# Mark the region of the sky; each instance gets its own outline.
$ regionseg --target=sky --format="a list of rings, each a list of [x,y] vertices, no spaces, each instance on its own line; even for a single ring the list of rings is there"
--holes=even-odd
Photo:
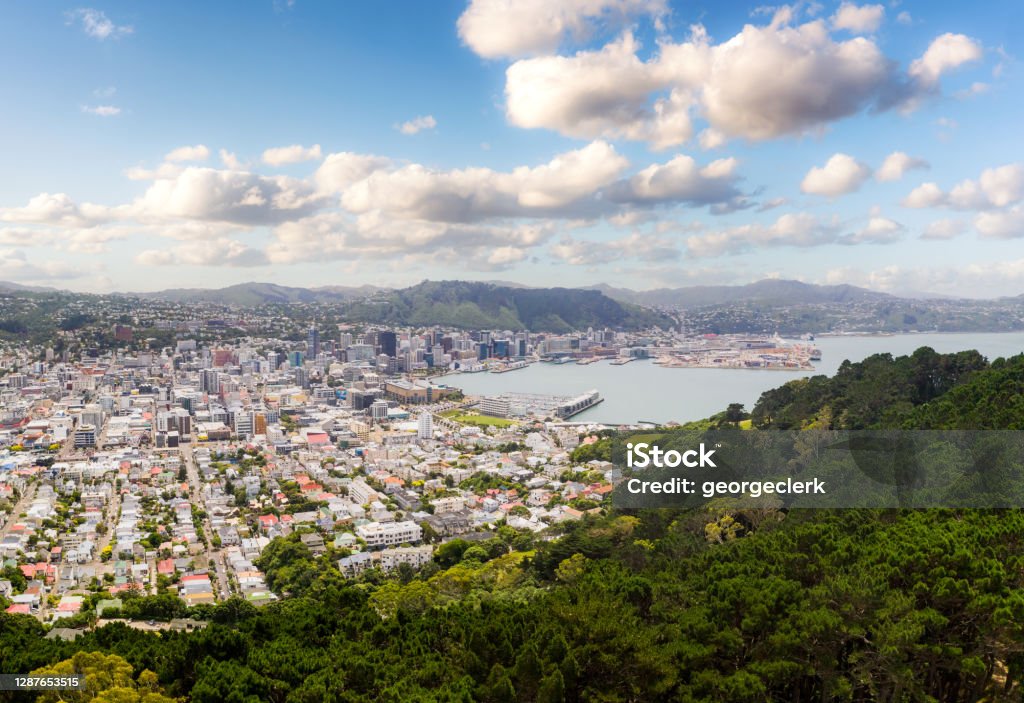
[[[1024,80],[1021,66],[1024,7],[1019,1],[760,4],[722,1],[620,0],[490,0],[369,3],[253,0],[233,3],[3,3],[0,19],[0,281],[92,292],[218,287],[254,280],[297,286],[410,285],[428,278],[505,281],[534,286],[608,284],[641,289],[787,278],[822,284],[847,283],[895,293],[991,297],[1024,294]]]

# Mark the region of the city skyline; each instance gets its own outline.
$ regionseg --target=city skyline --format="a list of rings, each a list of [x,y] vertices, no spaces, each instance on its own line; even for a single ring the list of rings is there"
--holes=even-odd
[[[7,8],[0,23],[3,58],[16,69],[0,79],[10,107],[0,119],[5,165],[0,168],[0,280],[94,292],[220,287],[254,280],[293,286],[355,285],[406,286],[424,279],[508,280],[532,286],[608,284],[636,289],[790,278],[813,283],[847,283],[895,293],[922,292],[981,297],[1024,294],[1024,261],[1017,241],[1024,236],[1024,167],[1014,128],[1021,120],[1019,40],[1011,36],[1013,2],[977,17],[953,3],[806,3],[768,8],[753,3],[695,6],[652,0],[505,3],[499,0],[362,7],[279,0],[243,6],[29,5]]]

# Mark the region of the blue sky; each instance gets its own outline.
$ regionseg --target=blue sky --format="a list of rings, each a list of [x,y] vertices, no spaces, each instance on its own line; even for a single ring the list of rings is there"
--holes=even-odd
[[[0,126],[0,280],[92,291],[226,285],[255,279],[293,285],[407,285],[426,278],[508,280],[533,285],[584,285],[602,282],[637,289],[782,277],[821,283],[851,283],[889,291],[988,296],[1024,294],[1024,160],[1018,126],[1023,122],[1019,27],[1024,15],[1020,2],[801,3],[768,7],[752,3],[672,3],[667,0],[606,0],[353,3],[271,0],[241,3],[8,3],[0,12],[1,92]]]

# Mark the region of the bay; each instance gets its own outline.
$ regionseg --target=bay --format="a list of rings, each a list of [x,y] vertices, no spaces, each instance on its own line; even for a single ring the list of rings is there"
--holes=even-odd
[[[815,371],[801,371],[680,368],[663,368],[648,361],[635,361],[618,367],[604,361],[586,365],[534,363],[525,369],[504,373],[451,374],[437,381],[460,388],[469,395],[496,395],[508,392],[573,396],[596,388],[604,398],[603,402],[574,417],[572,421],[614,423],[688,421],[702,419],[725,409],[732,402],[743,403],[749,411],[763,392],[797,378],[820,374],[833,375],[844,360],[859,361],[875,353],[889,353],[895,356],[910,354],[919,347],[929,346],[941,354],[974,349],[990,359],[1024,353],[1024,333],[982,333],[978,334],[907,334],[903,335],[819,337],[814,343],[822,352],[822,360],[815,363]]]

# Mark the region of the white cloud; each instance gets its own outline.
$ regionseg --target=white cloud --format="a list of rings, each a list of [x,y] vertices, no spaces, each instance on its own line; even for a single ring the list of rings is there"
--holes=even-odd
[[[930,168],[928,162],[922,159],[910,156],[904,152],[898,151],[888,155],[875,174],[876,181],[893,181],[901,179],[907,171],[915,169],[926,169]]]
[[[150,249],[139,253],[135,258],[136,263],[146,266],[178,266],[182,265],[195,266],[219,266],[242,267],[267,265],[268,261],[262,251],[253,249],[241,242],[225,238],[192,242],[177,245],[171,250]]]
[[[974,223],[975,228],[982,237],[996,239],[1015,239],[1024,238],[1024,210],[1019,205],[1006,210],[1000,211],[979,213],[975,218]]]
[[[850,2],[843,2],[832,18],[832,26],[837,29],[841,29],[856,33],[870,33],[876,31],[884,19],[885,9],[883,5],[865,5],[859,6]]]
[[[314,180],[320,192],[333,192],[340,193],[353,184],[366,178],[373,172],[387,168],[392,164],[391,160],[383,157],[346,152],[328,154],[315,173]]]
[[[905,207],[914,208],[927,208],[939,206],[945,202],[945,195],[936,183],[932,182],[926,182],[915,188],[904,198],[901,204]]]
[[[24,207],[10,208],[0,208],[0,222],[46,224],[73,227],[89,227],[108,221],[114,214],[110,208],[89,203],[78,204],[66,193],[42,193],[32,198]]]
[[[305,161],[318,160],[322,159],[322,154],[320,145],[316,144],[308,148],[296,144],[290,146],[270,148],[264,151],[262,155],[263,162],[268,165],[275,166],[297,163]]]
[[[347,188],[342,196],[342,205],[351,212],[362,213],[381,211],[396,217],[447,222],[470,222],[493,217],[530,217],[551,215],[571,205],[596,210],[595,194],[599,189],[612,183],[629,163],[607,143],[598,141],[576,150],[560,154],[544,165],[533,167],[520,167],[505,173],[482,168],[446,171],[438,171],[414,164],[391,170],[376,170]]]
[[[903,225],[891,219],[878,215],[870,217],[868,224],[862,229],[854,234],[842,237],[838,240],[840,244],[854,245],[859,244],[888,244],[900,240],[905,229]]]
[[[234,152],[229,152],[225,149],[221,148],[219,151],[219,156],[224,167],[231,170],[243,170],[243,165]]]
[[[789,202],[787,198],[783,197],[777,197],[765,201],[760,204],[757,209],[757,212],[764,212],[783,206]]]
[[[427,115],[416,117],[399,125],[396,125],[396,129],[405,135],[414,135],[424,130],[431,130],[435,128],[437,124],[435,118],[431,115]]]
[[[457,22],[458,33],[463,42],[478,55],[487,58],[530,56],[551,53],[558,49],[565,39],[585,40],[600,26],[623,24],[634,16],[649,15],[658,18],[667,13],[665,0],[561,0],[555,3],[548,0],[472,0]]]
[[[927,225],[921,235],[921,239],[930,240],[946,240],[954,238],[966,232],[968,228],[966,223],[960,220],[948,219],[935,220]]]
[[[161,178],[175,178],[183,169],[182,165],[164,162],[154,169],[149,169],[139,166],[130,168],[125,170],[125,175],[131,180],[139,181],[146,180],[155,180]]]
[[[603,137],[648,141],[656,148],[666,148],[686,141],[693,134],[689,113],[690,101],[685,90],[675,90],[650,104],[650,93],[666,88],[665,81],[650,64],[644,63],[636,56],[637,44],[629,32],[599,51],[580,52],[571,57],[551,56],[519,61],[510,66],[506,73],[506,115],[512,124],[519,127],[552,129],[568,136],[587,139]]]
[[[977,180],[967,179],[957,184],[946,194],[936,183],[930,182],[922,184],[910,192],[902,203],[906,207],[915,208],[938,207],[949,207],[954,209],[969,210],[1000,208],[1020,202],[1024,197],[1024,164],[1014,163],[984,170]]]
[[[870,271],[866,271],[850,267],[834,269],[827,272],[822,282],[830,284],[845,283],[867,287],[876,290],[897,293],[904,291],[928,292],[951,295],[957,297],[977,297],[1003,295],[1019,295],[1024,285],[1024,259],[966,263],[955,267],[905,267],[893,265]]]
[[[102,105],[90,106],[84,105],[80,108],[82,112],[93,115],[103,117],[118,116],[121,112],[121,108],[111,105]]]
[[[43,227],[34,225],[27,227],[0,227],[0,244],[7,244],[23,247],[31,247],[48,246],[71,252],[95,254],[107,251],[107,242],[124,239],[135,233],[132,228],[118,226],[112,227]]]
[[[701,148],[707,150],[714,149],[725,144],[727,140],[726,136],[714,128],[707,128],[702,130],[698,137],[698,141]]]
[[[550,247],[549,252],[557,260],[576,266],[592,266],[631,259],[652,263],[664,263],[681,258],[681,251],[671,238],[634,232],[624,237],[609,241],[585,241],[566,236]]]
[[[102,12],[92,8],[81,8],[66,12],[67,24],[79,23],[82,29],[88,36],[102,41],[107,39],[120,37],[132,34],[135,30],[129,25],[117,25]]]
[[[271,224],[307,216],[323,203],[307,183],[286,177],[268,177],[240,171],[224,171],[208,168],[188,167],[172,178],[157,179],[132,207],[136,216],[146,218],[178,218],[230,222],[249,225]]]
[[[739,162],[734,158],[720,159],[700,168],[690,156],[680,155],[664,164],[654,164],[640,171],[622,183],[610,188],[608,194],[609,198],[618,202],[645,203],[672,202],[699,205],[728,201],[740,195],[736,187],[736,168]]]
[[[36,262],[31,261],[24,251],[19,249],[0,249],[0,280],[35,283],[40,282],[45,283],[83,277],[91,272],[78,265],[74,265],[61,261],[47,260]]]
[[[912,63],[909,70],[909,75],[927,86],[934,86],[943,74],[964,64],[982,59],[982,48],[977,42],[963,34],[946,33],[933,40],[923,55]]]
[[[165,156],[165,161],[172,162],[203,161],[209,157],[210,151],[205,145],[200,144],[192,146],[184,146],[174,149]]]
[[[788,213],[781,216],[771,225],[748,224],[688,237],[685,243],[689,254],[694,257],[709,257],[738,253],[756,248],[769,247],[811,247],[834,243],[838,240],[839,227],[836,222],[823,222],[813,215],[805,213]]]
[[[901,11],[897,16],[896,20],[898,24],[904,25],[908,25],[912,24],[913,20],[911,14],[906,11]]]
[[[831,197],[835,197],[856,191],[871,174],[870,169],[866,166],[847,154],[838,153],[830,157],[824,167],[812,167],[801,183],[801,191],[805,193]]]
[[[274,241],[266,249],[268,260],[275,264],[288,264],[306,261],[354,260],[379,260],[402,265],[429,262],[457,265],[462,269],[493,271],[506,268],[528,257],[528,251],[545,243],[555,230],[549,224],[502,225],[456,224],[405,220],[397,221],[375,213],[354,218],[335,212],[324,212],[308,218],[282,224],[274,229]]]
[[[869,110],[880,111],[896,108],[908,113],[939,91],[938,80],[949,69],[980,56],[980,46],[962,34],[939,37],[907,74],[900,70],[897,62],[885,56],[873,39],[861,36],[835,41],[826,22],[820,19],[790,27],[798,12],[783,7],[767,26],[747,25],[734,37],[715,45],[701,25],[692,27],[688,40],[677,43],[660,35],[655,53],[648,59],[639,58],[640,46],[629,30],[599,50],[580,51],[571,55],[548,55],[515,61],[506,71],[506,115],[510,123],[519,127],[550,129],[574,138],[616,138],[645,141],[658,150],[681,144],[692,136],[691,114],[698,114],[709,123],[700,140],[705,149],[722,143],[727,137],[760,140],[818,132],[832,122]],[[845,25],[870,26],[879,6],[847,7],[837,15]]]
[[[953,96],[960,100],[964,100],[987,93],[990,89],[990,85],[983,82],[973,82],[968,88],[957,91]]]

